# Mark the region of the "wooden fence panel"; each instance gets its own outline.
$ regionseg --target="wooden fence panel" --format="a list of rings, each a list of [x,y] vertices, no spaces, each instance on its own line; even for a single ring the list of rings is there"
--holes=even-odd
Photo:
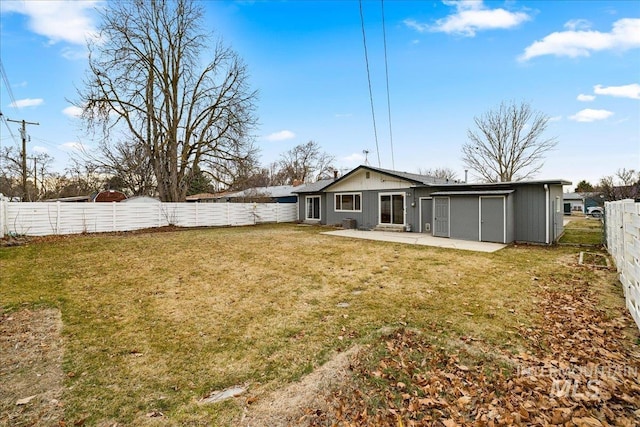
[[[627,308],[640,329],[640,203],[636,203],[630,200],[610,202],[605,203],[605,217],[607,250],[612,255],[623,287]]]
[[[0,232],[4,235],[9,234],[39,236],[61,234],[70,234],[119,231],[126,231],[171,225],[183,227],[221,226],[239,226],[270,222],[294,222],[297,218],[297,204],[293,203],[153,203],[85,203],[39,202],[23,203],[0,200]]]

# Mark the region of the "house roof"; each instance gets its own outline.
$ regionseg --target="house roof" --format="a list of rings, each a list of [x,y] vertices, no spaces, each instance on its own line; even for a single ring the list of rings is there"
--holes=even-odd
[[[409,181],[415,184],[426,185],[438,185],[451,183],[455,183],[456,181],[438,178],[429,175],[425,175],[379,168],[367,165],[360,165],[334,182],[342,181],[359,170],[364,169],[384,174],[404,180]]]
[[[573,182],[562,179],[547,179],[543,180],[535,180],[519,181],[495,182],[463,183],[465,182],[457,183],[439,184],[438,187],[452,187],[450,188],[461,187],[486,188],[495,187],[511,187],[521,185],[538,185],[542,184],[555,185],[571,185]]]
[[[186,196],[185,200],[189,201],[208,200],[216,199],[223,196],[223,195],[227,193],[197,193],[199,194],[195,194]]]
[[[410,182],[416,186],[432,186],[449,189],[453,190],[457,188],[465,188],[470,191],[484,189],[512,187],[516,185],[534,185],[538,184],[559,185],[572,185],[570,181],[559,179],[539,180],[519,181],[488,183],[468,183],[438,178],[431,176],[391,170],[373,167],[368,165],[360,165],[341,177],[335,180],[331,179],[318,181],[318,182],[306,185],[293,193],[309,193],[322,192],[335,183],[341,182],[360,170],[368,170],[383,174]]]
[[[572,192],[574,193],[564,193],[563,195],[563,199],[566,200],[579,200],[583,201],[585,197],[582,195],[578,193]]]
[[[152,197],[143,195],[144,196],[134,196],[121,201],[121,203],[161,203],[161,201],[157,198]]]
[[[504,195],[513,193],[516,190],[510,189],[508,190],[488,190],[480,191],[482,190],[470,191],[438,191],[430,194],[433,196],[446,196],[469,195]]]
[[[305,184],[298,189],[293,191],[293,193],[313,193],[322,191],[326,187],[337,181],[333,179],[322,179],[324,180],[319,180],[313,183]]]

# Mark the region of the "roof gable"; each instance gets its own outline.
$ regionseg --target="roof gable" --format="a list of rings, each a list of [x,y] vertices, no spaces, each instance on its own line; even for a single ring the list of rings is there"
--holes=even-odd
[[[430,176],[390,170],[365,165],[361,165],[327,186],[322,190],[336,192],[395,189],[412,187],[426,185],[435,185],[451,182],[453,181],[443,180]]]

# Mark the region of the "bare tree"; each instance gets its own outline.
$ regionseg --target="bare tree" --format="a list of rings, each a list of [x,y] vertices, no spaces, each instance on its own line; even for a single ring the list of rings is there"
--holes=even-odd
[[[63,180],[66,185],[62,189],[63,197],[82,196],[87,196],[104,189],[104,185],[106,176],[100,171],[100,166],[77,159],[72,157],[69,165],[65,170],[65,180]]]
[[[91,153],[84,149],[83,156],[84,160],[89,163],[90,167],[110,176],[112,182],[119,182],[119,190],[134,196],[144,195],[151,196],[155,195],[156,189],[156,184],[153,166],[151,160],[148,156],[148,152],[143,145],[135,142],[121,141],[112,144],[106,139],[99,144],[98,153]]]
[[[441,179],[453,181],[457,179],[457,173],[452,169],[445,167],[441,168],[425,169],[418,168],[418,174],[423,175],[429,176]]]
[[[46,153],[37,153],[28,157],[26,198],[25,201],[34,201],[42,199],[46,191],[47,178],[50,176],[50,167],[53,160],[53,157]],[[19,194],[22,196],[22,186],[21,182],[22,172],[22,155],[17,147],[3,147],[0,156],[1,163],[4,165],[0,174],[0,193],[12,196]],[[29,166],[33,163],[33,167]]]
[[[617,170],[615,176],[606,176],[601,179],[597,188],[603,196],[604,200],[609,201],[627,199],[635,199],[640,197],[640,172],[638,172],[633,169],[622,168]]]
[[[323,151],[318,143],[314,141],[309,142],[295,146],[290,150],[282,154],[278,165],[278,169],[273,180],[278,184],[293,184],[294,181],[307,182],[312,182],[330,176],[332,172],[335,168],[333,167],[334,157]]]
[[[522,180],[531,177],[537,173],[543,165],[543,159],[547,152],[557,145],[556,137],[548,138],[543,136],[548,124],[549,117],[542,113],[533,111],[530,105],[525,102],[508,104],[503,102],[497,109],[491,110],[479,117],[473,118],[477,127],[476,131],[468,130],[469,142],[463,145],[462,150],[463,154],[462,159],[466,166],[475,171],[482,178],[490,182],[501,182]]]
[[[0,193],[6,196],[15,197],[22,194],[21,178],[22,174],[22,170],[21,155],[19,151],[16,147],[5,146],[0,153],[0,161],[3,166],[0,172]]]
[[[143,148],[152,165],[160,198],[164,201],[184,201],[193,171],[203,163],[214,164],[243,159],[251,145],[251,133],[257,121],[254,116],[256,93],[248,88],[248,75],[246,67],[236,53],[219,41],[211,43],[211,37],[202,30],[203,16],[202,3],[186,0],[132,0],[124,2],[110,2],[103,12],[99,38],[89,43],[89,73],[76,105],[83,108],[83,117],[90,129],[102,129],[106,137],[115,130],[123,130],[132,142]],[[211,52],[204,61],[205,52]]]

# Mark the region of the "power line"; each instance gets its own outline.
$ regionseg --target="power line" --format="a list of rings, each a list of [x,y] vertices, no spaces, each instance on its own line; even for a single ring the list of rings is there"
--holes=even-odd
[[[1,58],[0,60],[0,73],[8,94],[12,103],[11,105],[15,107],[15,108],[19,108],[17,104],[13,93],[5,70]],[[13,133],[11,128],[8,123],[6,118],[0,110],[0,117],[5,125],[10,134],[13,141],[14,141],[17,145],[18,141],[16,137]]]
[[[12,140],[17,144],[18,142],[15,135],[14,135],[12,130],[8,123],[6,118],[4,114],[0,111],[0,117],[8,130]]]
[[[362,32],[364,48],[365,59],[367,74],[368,85],[370,98],[371,109],[373,124],[376,147],[378,162],[378,167],[381,167],[379,147],[377,129],[375,117],[375,112],[373,99],[371,82],[369,65],[366,39],[363,13],[362,0],[359,0],[359,6]]]
[[[386,30],[385,25],[384,0],[381,0],[382,23],[384,50],[385,73],[386,79],[387,107],[388,111],[389,132],[390,138],[391,151],[392,169],[395,170],[394,152],[393,143],[392,123],[391,118],[390,94],[389,83],[388,61],[387,56]]]
[[[0,73],[2,74],[2,78],[10,98],[12,102],[12,106],[16,108],[19,108],[18,104],[17,104],[14,96],[6,73],[1,58],[0,60]]]

